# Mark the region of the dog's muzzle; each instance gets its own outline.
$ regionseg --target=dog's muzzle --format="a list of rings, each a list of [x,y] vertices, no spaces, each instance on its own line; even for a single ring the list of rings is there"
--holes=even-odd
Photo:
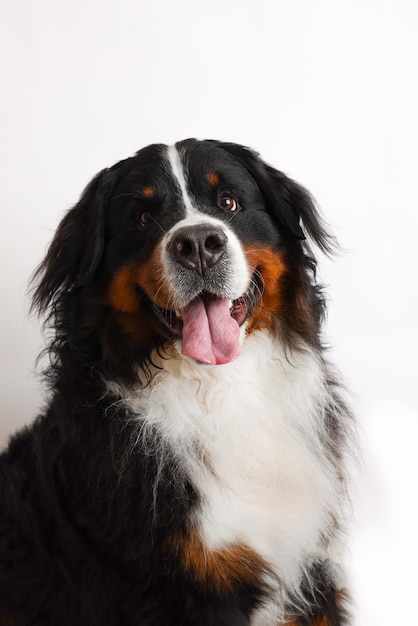
[[[174,335],[182,338],[182,354],[200,362],[212,364],[224,364],[236,359],[240,353],[240,328],[247,319],[254,296],[251,278],[247,265],[245,254],[235,234],[226,226],[218,220],[209,218],[208,220],[180,225],[167,234],[163,248],[163,266],[173,305],[168,309],[154,308],[157,314]]]

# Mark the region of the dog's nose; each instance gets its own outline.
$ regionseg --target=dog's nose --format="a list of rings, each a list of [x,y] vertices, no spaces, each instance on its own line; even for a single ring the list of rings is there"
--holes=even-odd
[[[197,270],[203,275],[207,269],[215,265],[222,257],[225,251],[228,239],[222,228],[209,224],[203,224],[196,226],[182,227],[175,233],[169,244],[169,250],[173,258],[187,269],[192,269]]]

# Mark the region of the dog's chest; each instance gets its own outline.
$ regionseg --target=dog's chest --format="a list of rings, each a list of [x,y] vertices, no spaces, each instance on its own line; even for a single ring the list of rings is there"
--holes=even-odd
[[[283,356],[268,350],[267,360],[254,358],[265,343],[260,338],[249,346],[237,362],[217,368],[206,368],[190,362],[170,363],[155,379],[135,408],[144,415],[145,422],[157,428],[165,443],[186,469],[199,495],[200,505],[193,522],[198,526],[202,540],[208,549],[217,550],[236,544],[245,544],[255,550],[290,587],[297,586],[305,560],[320,550],[321,537],[327,524],[335,477],[327,461],[321,441],[321,407],[326,402],[321,368],[313,354],[299,355],[292,364]]]

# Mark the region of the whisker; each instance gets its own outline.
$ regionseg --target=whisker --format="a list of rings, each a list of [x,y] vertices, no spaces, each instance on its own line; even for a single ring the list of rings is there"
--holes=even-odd
[[[173,313],[175,307],[174,296],[171,294],[169,294],[169,298],[165,306],[163,307],[165,310],[170,312],[170,320],[171,322],[171,317]],[[154,301],[156,301],[160,292],[163,288],[164,286],[163,282],[158,288],[154,296]]]
[[[276,258],[277,258],[277,253],[276,253],[268,248],[268,247],[264,248],[247,248],[246,251],[248,253],[252,252],[255,253],[261,253],[264,255],[268,254]]]
[[[158,296],[163,287],[163,284],[161,284],[158,288],[156,292],[155,291],[154,300],[155,302],[158,298]]]
[[[232,213],[231,214],[228,220],[227,219],[227,224],[229,224],[236,215],[241,211],[241,207],[238,207],[238,210]]]
[[[167,232],[159,223],[152,214],[151,212],[150,215],[150,216],[152,220],[160,229],[164,234],[167,234]]]
[[[254,307],[254,312],[256,313],[262,309],[262,300],[265,289],[265,282],[263,276],[260,271],[256,268],[249,268],[252,273],[250,284],[252,288],[249,293],[251,306]]]
[[[135,197],[133,193],[132,195],[132,192],[128,192],[130,193],[125,193],[119,194],[117,195],[112,197],[111,199],[114,200],[124,197]]]

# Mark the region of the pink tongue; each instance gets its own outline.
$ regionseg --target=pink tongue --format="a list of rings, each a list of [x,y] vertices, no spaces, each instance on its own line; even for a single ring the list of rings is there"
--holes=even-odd
[[[212,364],[225,364],[237,358],[240,354],[239,336],[240,332],[238,324],[230,315],[228,300],[212,297],[199,297],[180,311],[183,319],[182,353],[200,362]]]

